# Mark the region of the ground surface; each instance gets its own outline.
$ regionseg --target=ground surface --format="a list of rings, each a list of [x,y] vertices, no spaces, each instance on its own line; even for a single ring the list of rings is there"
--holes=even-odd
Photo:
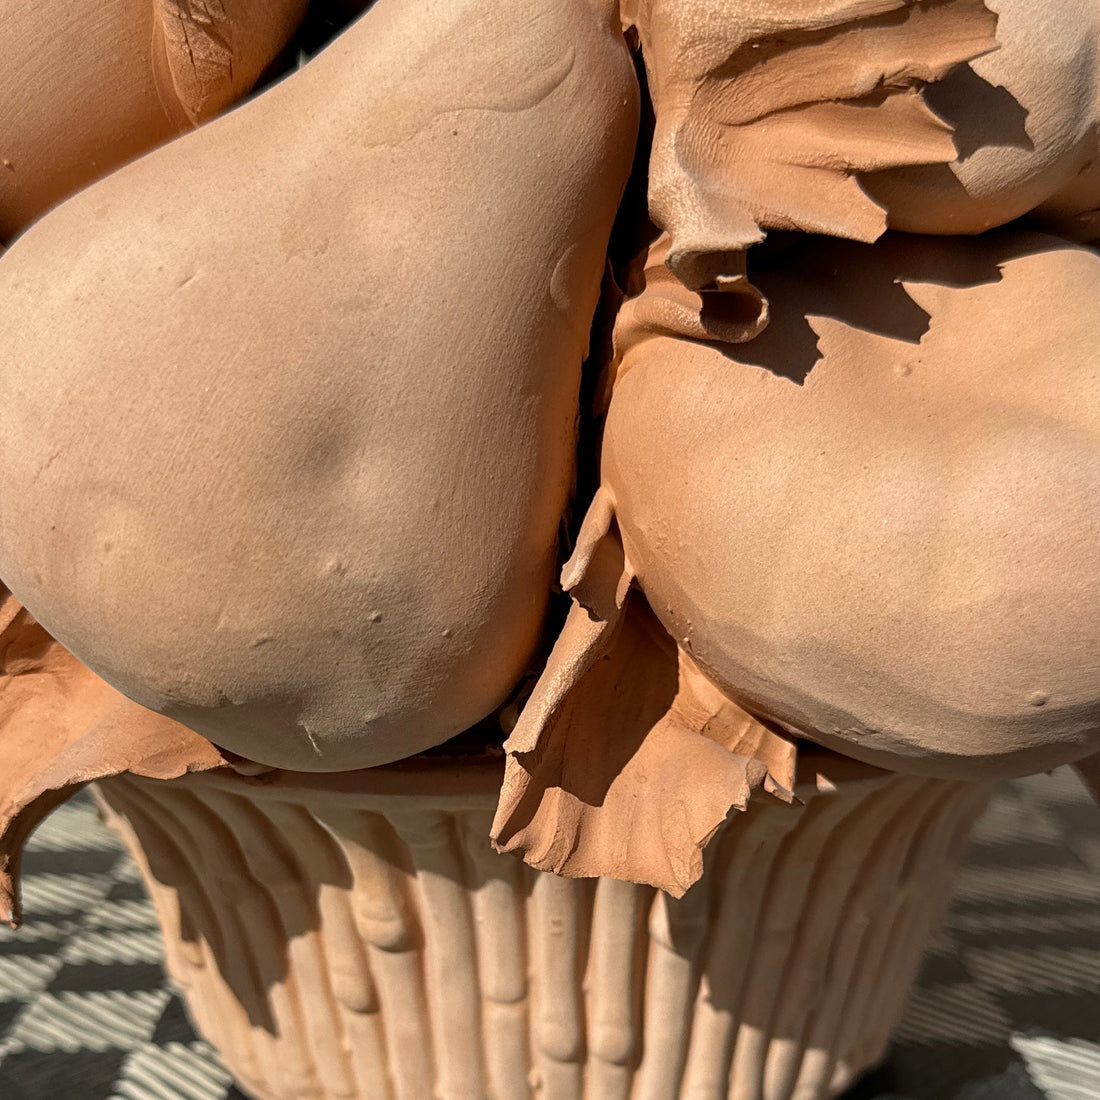
[[[946,928],[934,944],[887,1065],[850,1093],[848,1100],[1100,1100],[1100,813],[1069,771],[1006,784],[980,823]],[[89,795],[82,795],[47,819],[29,845],[25,881],[26,926],[16,934],[0,928],[0,1100],[243,1100],[209,1046],[196,1037],[164,976],[159,931],[137,870],[114,836],[100,824]]]

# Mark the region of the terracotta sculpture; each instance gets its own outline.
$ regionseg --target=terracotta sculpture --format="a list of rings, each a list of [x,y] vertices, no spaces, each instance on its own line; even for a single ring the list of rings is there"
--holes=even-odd
[[[774,0],[553,0],[532,10],[486,1],[381,0],[321,55],[247,104],[108,176],[35,222],[0,262],[0,579],[0,735],[10,767],[0,779],[0,904],[14,922],[19,846],[40,816],[84,781],[132,772],[102,788],[162,907],[173,972],[256,1095],[476,1095],[555,1080],[556,1096],[607,1095],[827,1097],[878,1056],[896,1010],[863,982],[856,1012],[843,997],[862,951],[904,988],[990,779],[1077,762],[1100,789],[1100,628],[1100,369],[1093,361],[1100,261],[1089,247],[1096,203],[1093,5],[1052,19],[1026,0]],[[58,14],[21,15],[9,42],[54,78],[49,98],[12,81],[14,171],[0,197],[0,233],[10,237],[65,193],[236,101],[290,38],[303,4],[176,5],[111,8],[99,48],[64,66],[37,47]],[[708,868],[729,891],[750,880],[750,854],[813,918],[792,953],[830,1007],[692,983],[749,947],[706,925]],[[525,991],[497,994],[482,965],[465,990],[448,990],[448,959],[495,958],[478,921],[512,929],[521,876],[551,916],[539,963],[561,979],[527,1032]],[[585,921],[598,933],[613,911],[650,924],[629,947],[677,956],[635,1020],[635,955],[591,980],[609,994],[563,1023],[552,1015],[583,983]],[[833,931],[845,904],[907,896],[871,947]],[[368,770],[436,748],[470,727],[490,761]],[[492,1049],[460,1060],[463,1017],[498,1021],[527,1061]],[[250,899],[268,946],[244,963],[221,895]],[[93,124],[56,110],[66,95],[81,105],[105,63],[118,82]],[[775,938],[784,908],[750,892],[741,923]],[[1059,237],[1014,230],[963,239],[1027,214]],[[601,877],[595,896],[560,890],[552,874]],[[780,878],[821,862],[822,896]],[[553,938],[571,919],[573,954],[555,971]],[[203,883],[210,850],[240,873]],[[357,1053],[347,1066],[325,1044],[335,1027]],[[496,819],[500,732],[513,726]],[[552,590],[564,550],[565,623]],[[599,476],[578,458],[599,439]]]
[[[102,799],[143,867],[164,928],[168,963],[198,1022],[247,1091],[258,1098],[418,1100],[434,1095],[610,1100],[617,1097],[813,1100],[835,1095],[880,1057],[900,1012],[929,930],[938,923],[973,821],[988,797],[987,785],[888,775],[826,752],[805,752],[794,803],[757,800],[707,848],[707,875],[681,899],[629,881],[561,878],[491,852],[486,836],[501,775],[497,759],[425,759],[335,776],[283,773],[250,782],[223,769],[165,784],[126,776],[102,784]]]
[[[645,289],[619,312],[615,382],[603,438],[603,481],[564,576],[577,601],[540,686],[511,740],[514,790],[505,798],[497,836],[545,867],[599,866],[623,829],[653,869],[633,864],[631,876],[682,889],[691,883],[664,878],[662,846],[681,845],[673,861],[685,862],[762,776],[746,775],[746,757],[733,741],[680,717],[695,680],[716,698],[702,713],[720,715],[722,694],[771,725],[769,766],[785,731],[890,770],[955,778],[1029,774],[1100,752],[1100,697],[1094,671],[1100,640],[1094,609],[1100,598],[1100,368],[1093,353],[1100,331],[1089,303],[1100,288],[1100,256],[1051,237],[1006,235],[983,241],[890,237],[872,246],[796,237],[765,251],[756,280],[771,301],[772,323],[747,345],[700,339],[690,323],[675,333],[662,297],[697,318],[706,306],[668,277],[660,244],[650,256]],[[634,768],[661,777],[663,800],[647,834],[606,800],[563,820],[551,804],[531,817],[535,789],[548,788],[556,802],[570,770],[589,774],[608,758],[600,743],[607,720],[584,695],[587,670],[599,656],[593,675],[625,681],[654,695],[629,736]],[[669,806],[686,805],[702,816],[699,770],[712,776],[710,813],[679,836],[665,827]],[[620,758],[602,781],[613,789],[633,782]],[[1065,311],[1044,325],[1034,309],[1047,295]],[[632,582],[645,594],[652,615],[627,591]],[[565,862],[541,854],[552,837]],[[551,760],[539,739],[560,742]],[[640,797],[636,787],[618,794],[628,804]]]
[[[824,229],[870,240],[894,214],[848,192],[858,153],[815,163],[813,138],[835,138],[842,122],[878,156],[898,155],[886,120],[895,104],[911,119],[910,145],[931,162],[940,122],[915,98],[859,66],[839,67],[845,35],[727,43],[716,28],[738,24],[718,17],[714,23],[655,19],[648,56],[657,127],[650,176],[650,213],[664,232],[637,266],[635,292],[618,311],[600,488],[562,578],[576,605],[509,746],[511,765],[493,835],[539,867],[577,874],[608,870],[679,891],[701,874],[700,848],[757,784],[782,792],[795,737],[808,738],[881,767],[949,777],[1029,773],[1100,751],[1100,702],[1092,670],[1100,644],[1092,613],[1100,585],[1096,498],[1100,483],[1092,298],[1099,270],[1094,253],[1038,237],[949,244],[895,236],[870,249],[791,237],[744,257],[766,228]],[[874,88],[856,127],[833,101],[799,110],[801,175],[764,166],[755,194],[719,158],[743,152],[746,140],[705,138],[737,108],[779,88],[775,66],[824,48],[829,77]],[[613,757],[602,747],[609,718],[593,701],[625,681],[638,706],[615,718],[630,731]],[[868,26],[845,25],[891,47],[907,25],[870,8]],[[938,167],[893,169],[869,179],[917,179],[968,170],[954,162]],[[738,704],[769,722],[746,745],[739,721],[721,721]],[[623,814],[658,777],[664,797],[651,814]],[[1026,212],[1042,198],[1014,181],[1011,211],[998,221]],[[679,92],[677,58],[696,60],[697,94]],[[982,12],[970,9],[972,37],[946,38],[980,53]],[[1044,327],[1032,314],[1043,299],[1065,308]],[[1019,417],[1042,427],[1044,443],[1027,445]],[[1084,55],[1091,29],[1077,24],[1074,41]],[[991,206],[976,186],[973,222]],[[1031,58],[1017,80],[1041,83]],[[656,620],[628,591],[644,591]],[[598,798],[571,790],[576,775]],[[697,148],[710,162],[687,160]]]
[[[649,215],[670,237],[667,265],[681,283],[696,291],[742,292],[746,248],[761,241],[768,229],[799,229],[873,241],[886,227],[884,211],[863,193],[855,174],[897,166],[939,164],[956,156],[950,127],[927,107],[922,88],[993,47],[993,18],[980,0],[958,0],[949,4],[908,3],[904,0],[816,0],[809,4],[751,5],[732,0],[625,0],[623,16],[636,25],[653,99],[655,123],[649,174]],[[751,323],[739,338],[753,335],[758,328]],[[741,319],[745,304],[728,321]]]

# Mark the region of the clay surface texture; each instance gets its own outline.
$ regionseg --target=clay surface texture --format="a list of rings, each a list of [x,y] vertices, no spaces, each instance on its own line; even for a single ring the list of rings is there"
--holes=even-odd
[[[307,0],[50,0],[28,4],[18,0],[2,0],[0,10],[0,244],[6,243],[33,219],[80,188],[151,148],[211,117],[243,97],[287,43],[306,11]]]
[[[276,765],[328,771],[382,763],[439,743],[483,718],[506,699],[534,655],[555,568],[556,538],[573,474],[580,367],[603,270],[606,242],[633,153],[638,102],[632,65],[614,12],[576,0],[558,0],[534,13],[477,0],[448,8],[384,0],[308,66],[254,101],[83,192],[24,234],[0,268],[5,426],[0,445],[0,575],[76,655],[124,692],[239,753]]]
[[[826,1100],[879,1058],[990,782],[1074,763],[1100,798],[1100,74],[1100,0],[450,0],[45,0],[0,0],[0,810],[0,918],[18,924],[20,848],[45,813],[92,780],[142,866],[165,927],[170,965],[202,1027],[257,1098],[288,1097]]]
[[[763,800],[721,832],[708,852],[707,876],[683,899],[624,881],[561,878],[492,852],[486,835],[500,778],[499,765],[440,763],[366,771],[342,778],[284,774],[264,784],[214,772],[165,784],[125,776],[106,781],[98,790],[140,864],[163,922],[169,966],[201,1030],[216,1043],[239,1080],[258,1100],[545,1096],[569,1100],[698,1096],[783,1099],[834,1096],[878,1060],[900,1013],[929,929],[939,922],[972,823],[990,793],[980,784],[893,776],[825,754],[803,761],[797,808]]]

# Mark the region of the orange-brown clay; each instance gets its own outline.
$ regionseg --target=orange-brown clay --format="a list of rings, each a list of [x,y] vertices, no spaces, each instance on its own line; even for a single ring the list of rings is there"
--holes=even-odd
[[[890,225],[900,230],[945,234],[975,234],[1032,212],[1035,221],[1068,238],[1085,242],[1100,239],[1100,63],[1096,54],[1100,37],[1100,9],[1094,0],[1061,0],[1056,5],[1028,0],[989,0],[989,7],[997,13],[997,50],[954,70],[927,92],[926,99],[939,116],[952,126],[957,153],[949,164],[891,169],[859,177],[863,189],[886,208]]]
[[[0,575],[64,644],[124,693],[252,759],[304,769],[336,770],[404,757],[474,724],[507,698],[534,653],[556,565],[557,537],[573,476],[579,373],[602,275],[607,238],[633,154],[638,96],[634,70],[611,3],[561,0],[531,10],[472,0],[442,13],[420,1],[383,0],[306,67],[235,112],[119,171],[44,218],[0,260],[0,392]]]
[[[662,293],[660,278],[619,314],[617,371],[604,439],[602,507],[613,509],[628,567],[671,636],[715,682],[754,714],[879,766],[943,775],[1022,774],[1078,759],[1100,747],[1100,700],[1095,673],[1100,652],[1100,626],[1093,610],[1100,601],[1100,445],[1100,317],[1090,304],[1100,289],[1100,255],[1050,237],[1005,234],[975,241],[892,236],[870,246],[796,237],[763,255],[757,279],[772,302],[773,326],[745,346],[648,329],[645,298]]]
[[[223,766],[227,762],[215,748],[190,731],[131,702],[93,674],[47,634],[5,588],[0,585],[0,745],[4,754],[0,775],[0,919],[17,926],[21,919],[18,884],[23,843],[40,820],[87,782],[124,771],[166,780],[189,771]]]
[[[768,319],[745,277],[744,252],[770,229],[794,229],[873,241],[886,227],[885,211],[860,186],[855,174],[902,165],[942,164],[957,156],[950,125],[927,106],[925,89],[964,62],[995,49],[994,17],[980,0],[919,3],[912,0],[813,0],[809,3],[752,4],[737,0],[624,0],[624,21],[636,26],[656,116],[649,172],[649,215],[669,235],[667,264],[690,290],[743,298],[738,311],[739,339],[751,339]]]
[[[1,0],[0,5],[0,244],[7,241],[45,210],[134,157],[224,110],[245,95],[288,41],[306,11],[306,0],[41,0]]]

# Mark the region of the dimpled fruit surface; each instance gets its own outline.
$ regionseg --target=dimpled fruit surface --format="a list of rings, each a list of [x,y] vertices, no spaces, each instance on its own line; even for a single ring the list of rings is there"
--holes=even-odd
[[[368,766],[413,754],[477,722],[507,697],[535,648],[555,567],[557,530],[572,479],[580,365],[601,280],[608,234],[632,159],[639,103],[633,67],[611,4],[555,0],[532,7],[475,0],[443,5],[422,0],[382,0],[308,66],[233,113],[121,170],[39,221],[0,262],[0,576],[52,634],[119,690],[242,755],[275,766],[322,771]]]
[[[1100,317],[1100,255],[1049,237],[1005,234],[970,241],[888,236],[873,246],[807,238],[776,249],[752,275],[772,302],[772,323],[758,339],[735,346],[646,332],[643,310],[623,311],[617,336],[622,354],[603,445],[603,480],[613,500],[629,563],[662,624],[714,682],[751,712],[870,764],[949,777],[1032,772],[1083,757],[1100,747]]]

